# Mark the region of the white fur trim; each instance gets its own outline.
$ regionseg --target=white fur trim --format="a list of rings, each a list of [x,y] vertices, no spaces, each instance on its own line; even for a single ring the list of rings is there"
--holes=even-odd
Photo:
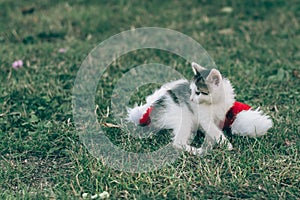
[[[127,109],[128,113],[128,115],[127,119],[132,122],[136,124],[134,125],[138,125],[140,124],[140,120],[143,115],[150,106],[151,105],[146,104],[145,105],[137,106],[137,105],[133,108],[129,108]]]
[[[271,128],[273,124],[271,119],[261,111],[258,109],[254,110],[243,111],[239,113],[231,126],[232,133],[235,134],[242,136],[251,136],[249,137],[261,136],[267,133],[268,129],[270,129]]]

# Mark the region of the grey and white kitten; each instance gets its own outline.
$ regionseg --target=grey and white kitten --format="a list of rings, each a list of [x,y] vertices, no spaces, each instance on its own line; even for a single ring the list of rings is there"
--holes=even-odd
[[[160,129],[173,129],[173,145],[177,147],[198,155],[206,152],[212,148],[216,143],[223,144],[230,150],[233,148],[231,143],[227,140],[222,130],[226,114],[235,102],[235,95],[232,87],[228,79],[224,78],[217,69],[206,69],[196,63],[192,63],[192,67],[194,74],[193,80],[189,81],[183,79],[171,82],[164,85],[158,90],[146,98],[146,104],[130,109],[128,113],[128,119],[138,125],[146,125],[153,126]],[[200,129],[205,133],[205,138],[201,147],[197,148],[190,145],[193,134]],[[269,120],[267,116],[261,115],[260,111],[251,111],[255,118]],[[261,135],[268,131],[269,125],[261,129]],[[254,136],[258,126],[252,132],[244,135]],[[146,124],[140,120],[145,117],[149,117]],[[144,116],[148,114],[150,116]]]

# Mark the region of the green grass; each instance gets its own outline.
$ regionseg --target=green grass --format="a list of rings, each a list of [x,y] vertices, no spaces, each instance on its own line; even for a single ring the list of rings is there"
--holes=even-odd
[[[284,1],[267,0],[259,1],[164,1],[74,1],[67,3],[56,1],[1,1],[0,2],[0,82],[0,199],[79,199],[83,193],[95,194],[107,191],[112,199],[257,199],[300,199],[300,161],[299,157],[300,141],[299,131],[300,107],[299,101],[300,95],[300,5],[298,0]],[[201,158],[184,153],[173,163],[157,171],[133,174],[112,169],[90,155],[79,139],[74,124],[72,113],[72,90],[77,73],[83,60],[98,43],[122,31],[145,26],[154,26],[174,29],[194,38],[204,47],[213,58],[221,72],[230,79],[234,86],[239,100],[262,109],[272,117],[274,126],[267,135],[257,139],[228,136],[234,147],[233,152],[217,147],[208,155]],[[191,77],[192,73],[184,60],[168,53],[156,50],[141,50],[124,56],[115,62],[108,71],[109,76],[101,79],[96,95],[97,112],[100,122],[115,122],[111,115],[106,116],[112,89],[122,74],[132,66],[153,62],[168,64],[187,77]],[[107,128],[107,135],[117,145],[133,151],[143,150],[148,151],[169,140],[168,134],[164,134],[143,140],[129,137],[116,128]],[[145,88],[136,93],[131,102],[142,100],[149,91]],[[24,60],[24,67],[18,70],[12,69],[11,64],[18,59]],[[231,13],[221,12],[222,8],[229,6],[233,9]],[[59,48],[67,48],[67,53],[58,53]],[[34,12],[28,14],[32,7]]]

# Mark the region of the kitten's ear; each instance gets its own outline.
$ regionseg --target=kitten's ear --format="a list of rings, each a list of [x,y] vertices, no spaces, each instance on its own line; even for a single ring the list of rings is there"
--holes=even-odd
[[[222,80],[222,76],[218,70],[214,69],[212,69],[206,79],[207,82],[216,86],[220,86],[219,85]]]
[[[205,68],[198,64],[194,62],[192,62],[192,68],[195,75],[201,71],[205,70]]]

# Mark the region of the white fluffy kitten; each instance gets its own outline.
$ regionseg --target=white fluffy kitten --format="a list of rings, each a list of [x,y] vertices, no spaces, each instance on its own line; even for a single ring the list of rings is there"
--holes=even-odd
[[[158,90],[146,98],[146,104],[130,109],[128,115],[128,119],[138,125],[146,125],[153,126],[160,129],[172,129],[174,134],[173,143],[174,147],[182,148],[194,154],[203,154],[213,147],[215,143],[225,144],[230,151],[232,149],[232,145],[226,138],[222,130],[226,114],[233,105],[235,101],[235,95],[232,87],[228,79],[223,78],[218,70],[214,69],[205,69],[196,63],[192,63],[192,68],[195,75],[192,81],[188,81],[183,79],[171,82],[164,85]],[[239,119],[239,114],[234,121],[242,121],[237,123],[234,122],[231,127],[233,133],[237,134],[254,136],[259,135],[263,135],[272,125],[272,121],[266,116],[259,111],[248,110],[250,111],[241,112],[243,119]],[[205,132],[205,138],[201,148],[195,148],[190,145],[190,137],[200,129]],[[247,117],[255,119],[252,128],[244,127],[247,122]]]

